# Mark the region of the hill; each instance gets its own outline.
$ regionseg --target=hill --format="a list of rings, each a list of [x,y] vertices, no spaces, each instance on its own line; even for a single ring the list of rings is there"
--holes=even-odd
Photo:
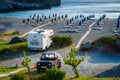
[[[25,10],[39,9],[44,9],[51,8],[53,6],[59,6],[61,4],[61,0],[0,0],[0,12],[8,12],[12,11]]]

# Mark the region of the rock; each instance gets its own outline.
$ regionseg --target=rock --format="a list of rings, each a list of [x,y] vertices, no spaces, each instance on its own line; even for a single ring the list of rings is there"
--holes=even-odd
[[[92,44],[89,42],[82,44],[80,48],[80,50],[85,51],[90,51],[88,50],[92,49],[93,45],[92,47]]]
[[[62,3],[61,2],[60,0],[1,0],[0,3],[0,12],[7,12],[11,11],[24,10],[38,9],[42,9],[51,8],[51,6],[58,6]]]
[[[20,42],[26,41],[24,38],[14,37],[10,40],[10,42],[8,43],[12,44]]]

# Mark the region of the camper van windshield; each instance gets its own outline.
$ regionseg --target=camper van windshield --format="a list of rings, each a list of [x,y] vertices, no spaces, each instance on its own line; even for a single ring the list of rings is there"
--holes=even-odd
[[[53,54],[44,54],[41,56],[41,60],[54,60],[55,59],[55,55]]]

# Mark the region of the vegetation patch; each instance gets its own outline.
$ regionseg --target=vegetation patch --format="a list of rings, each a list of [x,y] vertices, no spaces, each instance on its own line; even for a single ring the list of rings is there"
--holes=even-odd
[[[5,36],[15,35],[19,35],[21,33],[18,31],[12,31],[14,32],[6,33],[5,32]]]
[[[12,76],[10,79],[11,80],[27,80],[26,74],[24,73],[18,72],[20,73],[17,73],[13,75]]]
[[[99,48],[104,50],[105,51],[106,51],[110,53],[119,53],[120,51],[120,37],[118,34],[117,36],[115,35],[111,36],[104,36],[100,38],[99,39],[92,42],[93,48],[98,49],[99,49]]]
[[[18,69],[19,68],[21,67],[12,66],[6,67],[8,66],[0,66],[0,74],[5,73],[7,73]]]
[[[119,78],[101,78],[91,77],[85,76],[81,76],[77,78],[67,78],[63,80],[119,80]]]
[[[10,44],[6,41],[0,41],[0,60],[7,58],[14,54],[24,50],[24,51],[27,50],[27,42],[23,42],[12,44]]]
[[[0,33],[0,36],[10,36],[15,35],[19,35],[21,33],[18,31],[14,31],[12,32],[6,32]]]
[[[10,79],[9,75],[8,77],[1,77],[0,80],[10,80]]]
[[[117,37],[118,36],[104,36],[100,38],[100,40],[102,44],[106,44],[110,46],[115,46],[116,42],[115,44]]]
[[[57,68],[50,68],[52,69],[47,69],[46,71],[46,75],[48,79],[49,80],[63,80],[64,79],[66,74],[65,71],[61,70]],[[41,78],[41,80],[42,80],[42,79]]]
[[[71,36],[67,35],[60,35],[62,34],[58,35],[52,37],[53,43],[53,48],[58,48],[56,49],[60,48],[63,48],[69,46],[73,44],[73,40]]]
[[[36,72],[36,69],[31,69],[31,71],[29,75],[28,74],[27,68],[26,70],[20,72],[21,74],[27,74],[25,76],[23,75],[24,79],[22,80],[47,80],[47,79],[49,80],[50,78],[49,79],[47,78],[46,74],[47,73],[44,73],[40,74]],[[102,78],[92,77],[84,76],[80,76],[76,78],[74,78],[64,77],[63,80],[120,80],[120,78]],[[10,80],[10,78],[14,77],[12,76],[14,75],[0,78],[0,80]],[[17,74],[18,76],[19,78],[19,73]],[[19,80],[21,79],[17,79],[15,80]],[[57,80],[59,79],[55,79],[53,80]],[[52,77],[52,76],[51,75],[51,77]],[[26,79],[26,78],[27,78],[28,79]]]

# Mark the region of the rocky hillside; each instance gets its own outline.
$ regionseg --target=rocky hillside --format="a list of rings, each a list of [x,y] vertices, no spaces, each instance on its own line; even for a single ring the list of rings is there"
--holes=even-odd
[[[53,6],[59,6],[61,4],[61,0],[0,0],[0,12],[7,12],[11,11],[24,10],[38,9],[42,9],[51,8]]]

